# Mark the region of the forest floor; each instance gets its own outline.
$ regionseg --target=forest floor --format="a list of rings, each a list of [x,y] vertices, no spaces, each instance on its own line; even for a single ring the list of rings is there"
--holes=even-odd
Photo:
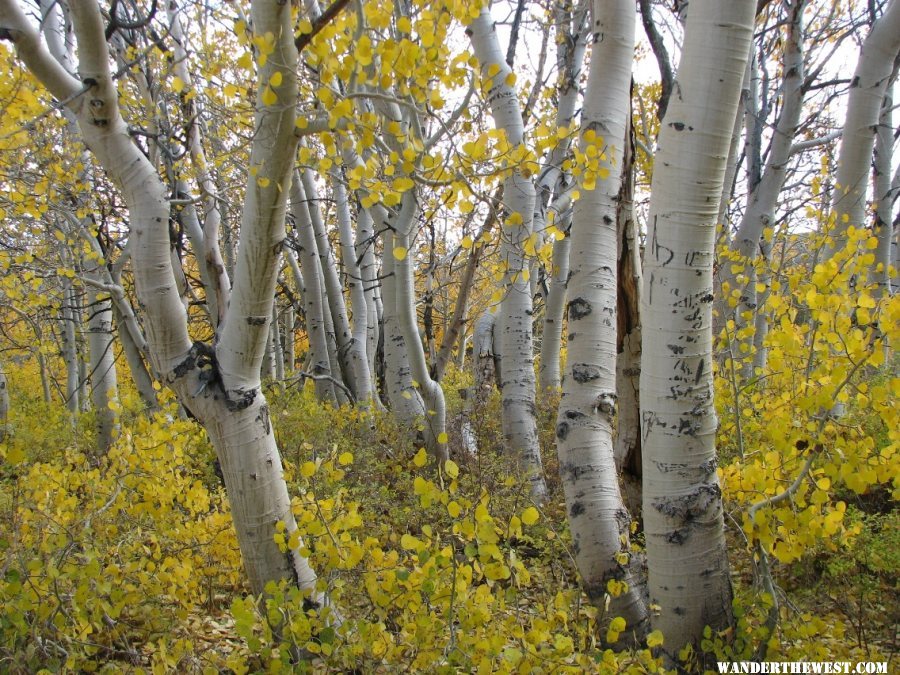
[[[579,591],[553,448],[555,396],[542,400],[538,420],[551,499],[539,507],[531,503],[510,459],[502,455],[498,400],[468,414],[455,392],[468,382],[453,372],[447,384],[452,462],[437,470],[387,414],[318,405],[310,392],[271,388],[272,413],[301,531],[283,542],[307,554],[343,620],[339,628],[325,612],[306,611],[296,591],[272,587],[270,600],[260,609],[247,594],[225,497],[205,433],[169,404],[165,412],[150,419],[126,396],[118,442],[103,458],[90,452],[91,415],[84,414],[73,429],[61,407],[48,405],[13,385],[14,404],[0,469],[0,672],[275,672],[296,669],[291,652],[269,626],[305,650],[304,670],[316,672],[663,672],[659,648],[616,653],[603,647],[611,621]],[[729,467],[741,461],[722,440],[722,470],[735,597],[736,628],[719,635],[709,631],[697,651],[680,653],[688,670],[699,670],[701,661],[753,659],[831,661],[883,661],[895,668],[898,642],[900,523],[890,484],[874,482],[860,493],[835,484],[829,497],[841,526],[821,525],[821,535],[794,556],[776,547],[805,525],[783,516],[769,548],[780,621],[773,636],[765,625],[772,599],[760,590],[752,544],[742,520],[747,501],[743,492],[730,490]],[[476,456],[463,453],[463,422],[471,423],[481,448]],[[640,555],[641,532],[639,519],[633,525],[634,555]]]

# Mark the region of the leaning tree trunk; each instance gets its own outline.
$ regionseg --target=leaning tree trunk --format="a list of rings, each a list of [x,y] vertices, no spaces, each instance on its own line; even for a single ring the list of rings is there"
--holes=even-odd
[[[168,225],[169,207],[165,186],[155,169],[134,144],[120,115],[100,10],[94,2],[76,2],[70,6],[78,47],[80,80],[75,78],[54,60],[14,0],[0,0],[0,22],[22,61],[45,86],[76,115],[83,139],[122,193],[128,212],[136,294],[144,309],[152,365],[207,430],[220,459],[244,565],[254,594],[264,593],[267,582],[287,581],[314,593],[315,577],[305,558],[295,551],[284,554],[273,539],[280,522],[288,535],[297,529],[259,376],[284,231],[284,211],[296,146],[293,130],[297,92],[297,54],[292,35],[292,8],[289,4],[259,0],[252,4],[253,27],[261,35],[275,35],[268,61],[258,66],[258,81],[268,83],[277,71],[282,85],[276,90],[259,86],[250,164],[260,169],[248,181],[242,216],[242,233],[231,301],[219,327],[216,347],[190,341],[186,313],[178,294],[170,253]],[[275,105],[266,105],[264,91],[276,95]]]
[[[507,215],[501,229],[501,254],[507,270],[503,285],[503,297],[498,318],[500,330],[502,420],[507,446],[519,465],[520,472],[530,481],[532,497],[539,502],[545,500],[547,492],[538,442],[536,422],[535,380],[532,338],[532,295],[527,272],[529,265],[524,254],[524,243],[531,235],[536,193],[533,181],[517,169],[504,180],[503,195]],[[504,58],[489,8],[485,8],[467,29],[475,53],[484,74],[490,69],[498,71],[491,77],[486,95],[496,126],[504,130],[510,146],[514,147],[524,142],[524,125],[516,91],[510,84],[512,73]]]
[[[644,506],[643,513],[648,557],[650,601],[661,608],[651,623],[665,635],[665,650],[674,655],[685,644],[698,643],[707,624],[718,630],[732,625],[732,596],[724,533],[721,491],[716,472],[715,433],[717,424],[713,398],[711,313],[715,229],[733,125],[753,30],[756,0],[693,0],[688,17],[683,52],[673,93],[661,129],[652,182],[642,302],[643,346],[640,388],[642,409]]]
[[[575,557],[584,588],[592,602],[602,607],[610,597],[607,618],[623,617],[628,628],[620,641],[622,645],[637,644],[648,630],[647,606],[641,596],[640,563],[631,555],[630,538],[631,519],[621,499],[613,450],[613,437],[616,421],[617,301],[617,206],[628,114],[636,16],[632,0],[596,1],[593,6],[591,67],[585,96],[581,140],[582,151],[589,157],[606,156],[594,166],[586,166],[581,179],[582,197],[574,204],[568,287],[569,342],[556,430],[561,480],[564,488]]]

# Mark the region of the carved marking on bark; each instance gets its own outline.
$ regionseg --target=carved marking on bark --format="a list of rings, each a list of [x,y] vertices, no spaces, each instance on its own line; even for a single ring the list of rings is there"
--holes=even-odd
[[[591,303],[582,298],[575,298],[568,303],[568,315],[570,320],[577,320],[589,315],[593,309]],[[573,332],[570,336],[575,334]]]
[[[582,384],[592,381],[601,377],[601,371],[595,366],[587,364],[573,364],[572,371],[572,376],[575,381]]]
[[[718,503],[721,497],[721,490],[717,484],[700,485],[693,493],[677,497],[660,498],[654,501],[653,506],[658,512],[683,523],[688,523],[705,513],[711,505]]]

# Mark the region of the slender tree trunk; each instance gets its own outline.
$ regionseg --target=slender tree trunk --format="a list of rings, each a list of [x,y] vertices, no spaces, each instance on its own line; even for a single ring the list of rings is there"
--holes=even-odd
[[[368,406],[374,394],[373,376],[367,354],[369,321],[368,307],[362,274],[356,260],[353,232],[348,194],[339,176],[333,175],[332,181],[341,248],[343,266],[347,276],[352,310],[352,332],[347,348],[347,359],[350,370],[354,375],[356,400],[362,405]]]
[[[0,362],[0,442],[5,441],[8,434],[8,419],[10,408],[10,400],[7,376],[4,365]]]
[[[891,248],[893,237],[893,205],[898,195],[892,190],[892,178],[891,173],[894,141],[893,110],[893,89],[897,80],[900,58],[895,58],[894,68],[887,86],[876,132],[873,161],[874,224],[873,229],[878,241],[875,264],[872,268],[868,281],[875,285],[877,297],[891,295]]]
[[[63,289],[62,294],[61,321],[62,355],[66,370],[66,406],[71,414],[77,414],[80,410],[80,404],[79,397],[81,390],[77,347],[76,338],[75,295],[71,280],[66,278],[62,280]]]
[[[295,314],[293,305],[289,303],[285,308],[283,312],[283,325],[284,337],[283,360],[283,369],[287,377],[292,376],[295,368],[296,358],[295,321]]]
[[[110,406],[118,401],[117,378],[112,332],[113,326],[113,317],[110,299],[103,293],[93,292],[88,325],[89,338],[91,399],[96,417],[96,449],[98,454],[105,454],[112,444],[117,434],[118,426],[117,414]]]
[[[687,21],[684,47],[672,97],[661,130],[654,164],[642,300],[643,346],[640,386],[642,411],[644,504],[643,513],[648,556],[650,601],[661,607],[651,624],[663,632],[666,652],[673,655],[686,644],[699,642],[706,624],[717,630],[731,626],[731,589],[724,534],[721,492],[716,472],[715,433],[717,423],[713,401],[711,311],[715,231],[730,141],[753,31],[756,0],[693,0]]]
[[[330,313],[336,345],[336,352],[344,383],[349,387],[355,399],[359,401],[359,391],[363,386],[365,364],[358,349],[353,345],[353,334],[351,330],[334,254],[325,229],[312,171],[306,168],[300,174],[307,200],[307,204],[313,229],[327,301],[325,310]]]
[[[302,278],[305,287],[303,295],[305,320],[311,361],[310,370],[314,375],[340,378],[340,372],[332,373],[324,315],[325,309],[322,302],[323,292],[319,259],[317,253],[315,238],[306,202],[306,197],[299,179],[299,175],[295,173],[291,188],[291,207],[300,246],[299,252],[303,268]],[[314,388],[318,400],[336,402],[337,398],[332,382],[324,378],[314,379]],[[297,266],[297,261],[291,253],[287,258],[292,267]],[[295,273],[296,278],[299,274],[299,268]]]
[[[557,216],[555,227],[565,235],[562,239],[554,238],[549,279],[549,287],[545,305],[538,382],[540,391],[557,390],[561,382],[561,365],[560,360],[569,268],[571,210],[567,207],[561,210],[560,203],[567,201],[566,190],[571,184],[571,177],[564,174],[561,167],[570,149],[569,135],[564,139],[560,139],[549,154],[538,183],[539,196],[537,204],[535,230],[542,226],[547,208]],[[557,34],[557,67],[559,71],[558,100],[556,121],[557,127],[568,127],[572,124],[580,96],[579,82],[588,39],[591,33],[588,29],[589,2],[580,2],[573,10],[560,4],[553,10]]]
[[[740,256],[736,263],[726,262],[723,276],[729,289],[740,288],[741,294],[734,312],[735,322],[738,330],[752,324],[763,333],[767,332],[766,316],[761,312],[756,283],[765,283],[766,274],[757,271],[757,259],[771,247],[763,240],[767,228],[774,227],[776,206],[783,186],[803,105],[804,60],[803,47],[804,34],[803,15],[806,4],[805,0],[797,0],[790,9],[790,18],[787,25],[783,59],[782,108],[765,165],[758,176],[743,217],[733,240],[733,250]],[[763,366],[765,362],[764,354],[752,353],[757,339],[749,336],[738,343],[746,345],[747,357],[742,368],[744,381],[749,381],[753,376],[755,366]],[[753,117],[754,143],[759,142],[761,124],[756,115],[748,113],[748,118]],[[737,283],[737,276],[731,270],[733,264],[743,266],[746,279],[743,284]],[[760,155],[760,147],[754,144],[751,150],[753,158]],[[761,265],[767,264],[768,258],[763,254]]]
[[[501,229],[501,256],[506,266],[500,314],[501,389],[504,436],[509,450],[517,460],[521,473],[530,481],[532,498],[540,502],[546,498],[547,490],[544,478],[536,427],[535,376],[533,362],[532,327],[532,298],[527,271],[529,267],[524,255],[524,243],[531,235],[536,195],[533,181],[517,170],[504,180],[503,192],[507,215]],[[514,147],[524,142],[524,126],[516,92],[508,82],[511,72],[504,59],[489,9],[483,9],[467,30],[482,72],[497,68],[490,81],[487,97],[497,127],[505,131],[508,142]]]

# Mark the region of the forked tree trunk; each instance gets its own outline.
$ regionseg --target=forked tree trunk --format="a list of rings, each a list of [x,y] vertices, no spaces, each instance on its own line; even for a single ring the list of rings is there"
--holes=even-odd
[[[315,577],[306,560],[294,551],[284,554],[273,539],[280,521],[288,535],[296,529],[280,459],[259,377],[284,232],[284,212],[296,147],[294,132],[297,54],[293,43],[291,5],[259,0],[252,4],[252,23],[257,34],[276,36],[267,63],[258,67],[258,81],[268,84],[276,71],[281,79],[274,107],[263,102],[264,87],[259,87],[250,162],[259,172],[248,179],[242,218],[242,233],[231,301],[219,327],[216,348],[192,342],[187,329],[186,313],[178,294],[170,253],[168,228],[169,206],[166,189],[157,172],[132,141],[119,112],[100,8],[91,1],[71,4],[75,32],[78,37],[79,81],[69,74],[48,53],[31,24],[13,0],[0,0],[0,20],[19,57],[41,82],[75,114],[85,142],[121,191],[128,208],[136,293],[143,306],[152,365],[207,429],[222,466],[238,540],[253,594],[263,594],[267,583],[284,580],[314,592]]]
[[[693,0],[688,17],[684,45],[673,94],[661,127],[653,177],[644,270],[642,367],[640,383],[643,443],[644,524],[648,558],[650,601],[661,608],[651,623],[665,635],[665,650],[673,655],[686,644],[699,642],[706,624],[717,630],[732,625],[731,589],[724,534],[721,491],[716,472],[715,434],[716,420],[713,398],[711,312],[715,230],[733,124],[753,32],[755,0]]]
[[[617,298],[617,206],[628,114],[636,16],[632,0],[595,1],[593,6],[591,66],[585,96],[581,138],[582,151],[588,156],[606,156],[594,170],[586,169],[581,182],[582,196],[574,205],[568,287],[568,355],[564,373],[556,430],[561,479],[564,488],[575,557],[584,587],[591,601],[601,607],[609,600],[607,618],[623,617],[628,625],[620,640],[623,645],[638,644],[648,629],[647,607],[641,595],[640,564],[632,555],[630,545],[631,518],[621,499],[613,448],[613,435],[616,424]],[[625,588],[608,585],[612,582],[627,584]]]

